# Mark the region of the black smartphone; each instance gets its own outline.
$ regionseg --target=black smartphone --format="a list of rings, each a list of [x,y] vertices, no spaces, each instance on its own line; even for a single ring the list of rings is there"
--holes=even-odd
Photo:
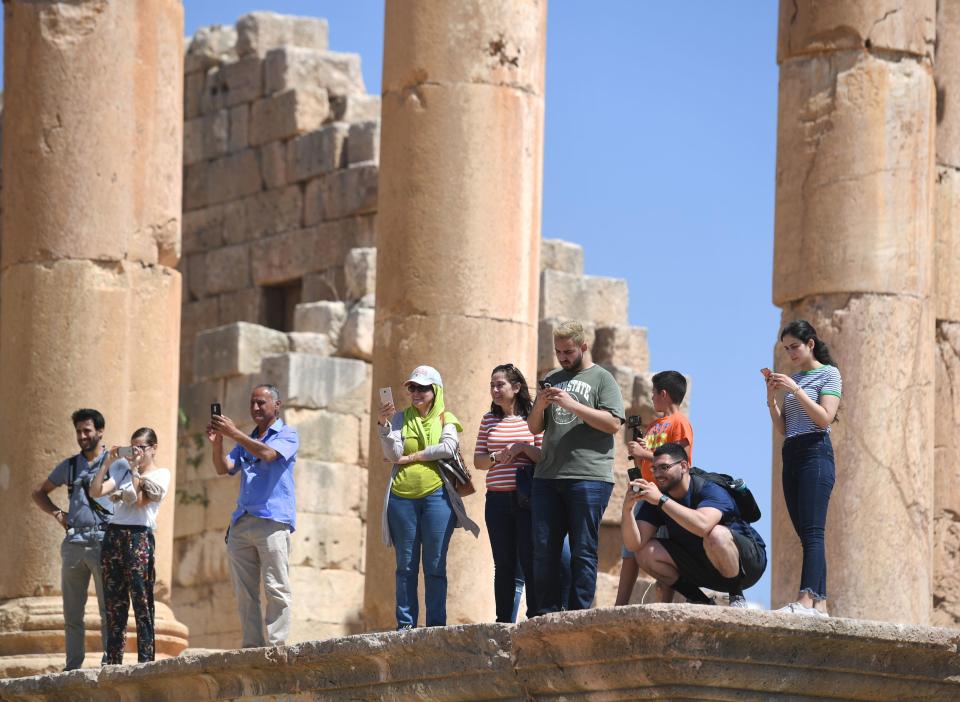
[[[634,467],[630,467],[627,471],[628,478],[630,482],[637,480],[642,479],[642,473],[640,468]]]
[[[545,381],[542,380],[537,383],[540,389],[540,390],[544,390],[550,388],[551,384]]]
[[[221,407],[221,403],[211,403],[211,416],[221,416],[222,414]]]

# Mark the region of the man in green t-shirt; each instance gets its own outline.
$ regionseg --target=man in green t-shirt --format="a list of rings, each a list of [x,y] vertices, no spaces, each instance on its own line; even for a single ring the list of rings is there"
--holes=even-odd
[[[541,458],[535,470],[532,494],[532,519],[534,550],[534,581],[537,598],[536,614],[542,614],[567,609],[586,609],[591,606],[596,588],[598,543],[601,518],[613,488],[614,437],[624,422],[623,400],[618,384],[609,372],[589,360],[583,327],[579,322],[565,322],[554,331],[555,352],[561,368],[545,377],[528,418],[528,425],[532,433],[544,432]],[[561,553],[564,539],[568,534],[570,539],[572,583],[568,602],[561,602],[560,591]]]

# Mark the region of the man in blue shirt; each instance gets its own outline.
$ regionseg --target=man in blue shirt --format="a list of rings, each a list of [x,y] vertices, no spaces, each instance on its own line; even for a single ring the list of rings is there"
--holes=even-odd
[[[742,591],[757,582],[765,569],[767,561],[765,546],[759,534],[741,518],[735,502],[723,487],[709,481],[692,477],[685,448],[678,443],[667,443],[655,450],[652,466],[654,482],[639,479],[631,482],[624,500],[621,527],[625,546],[634,553],[640,567],[664,586],[680,592],[690,602],[708,604],[713,602],[699,589],[703,587],[729,593],[731,607],[747,607]],[[655,538],[660,526],[666,526],[668,538]],[[633,518],[633,507],[639,501],[643,502],[637,517]]]
[[[90,482],[99,469],[107,453],[102,443],[105,421],[101,413],[94,409],[80,409],[73,413],[72,418],[80,453],[64,460],[55,467],[41,486],[32,493],[32,499],[41,510],[54,517],[66,533],[61,548],[61,584],[65,629],[66,671],[82,667],[85,656],[85,633],[84,616],[89,580],[93,578],[100,612],[102,642],[106,641],[106,621],[100,562],[101,544],[105,527],[113,510],[109,499],[97,500],[89,497],[88,490]],[[64,511],[51,501],[49,494],[61,485],[67,485],[69,498],[68,512]]]
[[[288,564],[290,536],[295,527],[296,506],[293,474],[299,443],[297,431],[284,423],[280,416],[281,399],[278,389],[271,385],[259,385],[251,393],[250,412],[256,427],[248,437],[227,416],[213,415],[206,433],[213,446],[213,462],[218,475],[240,475],[240,492],[227,534],[228,554],[241,621],[244,648],[283,645],[289,633],[292,601]],[[261,579],[267,602],[265,617],[261,616],[260,599]],[[228,454],[224,454],[223,437],[231,438],[237,444]]]

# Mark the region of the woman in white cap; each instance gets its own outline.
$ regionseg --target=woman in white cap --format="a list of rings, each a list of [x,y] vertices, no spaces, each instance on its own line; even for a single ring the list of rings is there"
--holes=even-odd
[[[460,432],[463,428],[458,419],[445,409],[443,385],[440,374],[431,366],[418,366],[404,383],[411,399],[411,406],[399,413],[391,402],[381,405],[378,419],[379,435],[385,458],[394,464],[384,503],[382,522],[382,534],[385,544],[394,547],[396,556],[396,612],[398,629],[413,629],[418,623],[418,588],[419,565],[422,558],[425,584],[426,627],[446,625],[446,553],[454,527],[458,525],[478,535],[479,527],[466,516],[462,501],[453,486],[438,467],[436,460],[453,457],[458,448]]]

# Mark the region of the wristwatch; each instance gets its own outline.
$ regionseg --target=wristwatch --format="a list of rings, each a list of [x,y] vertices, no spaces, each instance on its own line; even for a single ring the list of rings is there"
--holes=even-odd
[[[664,504],[670,500],[669,496],[665,494],[662,494],[659,499],[658,503],[659,507],[661,507],[662,508]]]

